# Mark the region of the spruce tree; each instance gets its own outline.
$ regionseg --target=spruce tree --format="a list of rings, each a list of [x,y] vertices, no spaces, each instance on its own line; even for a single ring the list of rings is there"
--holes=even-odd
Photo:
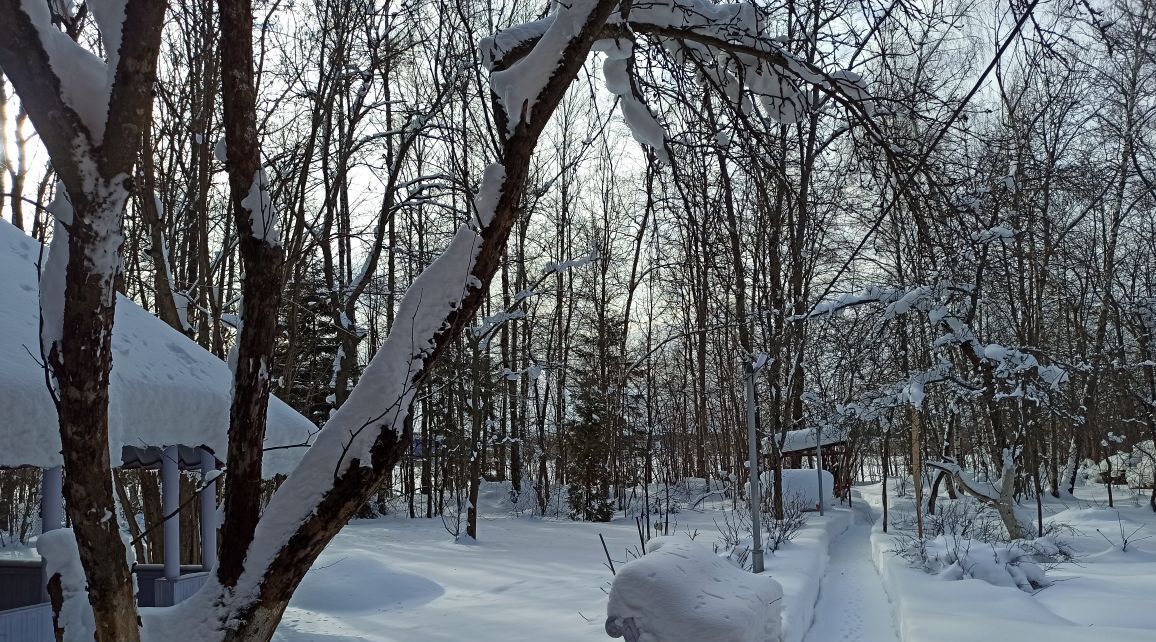
[[[614,510],[610,496],[612,444],[623,425],[623,394],[620,375],[626,367],[620,345],[624,329],[621,321],[601,314],[579,337],[579,345],[575,351],[581,363],[575,370],[575,386],[572,392],[574,415],[568,422],[566,433],[568,453],[569,504],[571,518],[592,521],[609,521]]]

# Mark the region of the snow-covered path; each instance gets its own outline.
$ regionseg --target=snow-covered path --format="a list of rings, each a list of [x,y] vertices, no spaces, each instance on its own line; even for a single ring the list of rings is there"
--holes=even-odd
[[[830,559],[821,584],[814,623],[804,638],[804,642],[839,642],[843,641],[884,642],[898,641],[891,613],[891,607],[879,576],[872,561],[870,538],[873,518],[870,507],[860,499],[855,506],[854,522],[830,546]]]

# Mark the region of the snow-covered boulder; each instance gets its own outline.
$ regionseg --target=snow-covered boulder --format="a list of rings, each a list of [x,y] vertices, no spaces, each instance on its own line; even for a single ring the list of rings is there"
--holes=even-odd
[[[623,637],[629,642],[778,642],[781,638],[781,602],[783,594],[781,586],[772,577],[744,572],[713,552],[707,545],[693,541],[683,535],[653,538],[647,545],[648,554],[628,563],[618,570],[610,592],[605,627],[607,634],[615,638]]]

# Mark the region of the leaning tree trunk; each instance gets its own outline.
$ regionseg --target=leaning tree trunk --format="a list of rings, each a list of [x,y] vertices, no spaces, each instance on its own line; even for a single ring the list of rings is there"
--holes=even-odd
[[[993,494],[975,483],[952,458],[946,458],[942,461],[926,461],[928,466],[946,473],[953,478],[961,491],[974,497],[983,503],[996,509],[1011,539],[1021,539],[1025,537],[1025,532],[1014,512],[1015,502],[1014,498],[1015,480],[1015,454],[1010,448],[1004,450],[1001,481],[997,494]]]
[[[501,163],[487,168],[476,204],[480,229],[461,228],[443,254],[416,279],[400,305],[394,328],[344,405],[337,410],[297,468],[274,495],[248,541],[224,540],[220,563],[225,564],[225,548],[241,548],[230,554],[244,563],[234,585],[226,586],[221,573],[192,600],[215,604],[233,629],[226,629],[220,620],[204,621],[196,632],[181,629],[184,624],[159,613],[145,629],[157,637],[180,634],[210,640],[270,640],[293,592],[318,555],[378,487],[405,452],[411,438],[410,413],[415,394],[438,357],[455,341],[482,303],[520,209],[534,149],[547,121],[586,59],[592,44],[616,4],[613,0],[600,0],[588,4],[559,8],[580,26],[565,42],[554,60],[544,61],[555,69],[537,90],[532,109],[508,114],[500,99],[494,102],[496,126],[502,134]],[[248,0],[222,0],[222,10],[245,14]],[[236,15],[227,20],[237,22],[224,39],[238,38],[237,25],[248,24],[248,15]],[[261,451],[241,453],[231,448],[229,456],[231,482],[234,458],[247,456],[259,459]],[[552,51],[522,50],[513,55],[555,56]],[[455,283],[461,293],[450,297],[445,285]],[[514,61],[497,61],[496,74]],[[234,74],[237,65],[223,65]]]

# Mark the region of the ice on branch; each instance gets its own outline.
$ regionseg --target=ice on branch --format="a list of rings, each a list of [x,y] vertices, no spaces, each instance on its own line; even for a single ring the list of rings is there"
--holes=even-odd
[[[547,275],[555,273],[561,273],[593,263],[601,258],[598,248],[594,246],[587,255],[560,262],[550,262],[546,263],[543,269],[543,273]]]

